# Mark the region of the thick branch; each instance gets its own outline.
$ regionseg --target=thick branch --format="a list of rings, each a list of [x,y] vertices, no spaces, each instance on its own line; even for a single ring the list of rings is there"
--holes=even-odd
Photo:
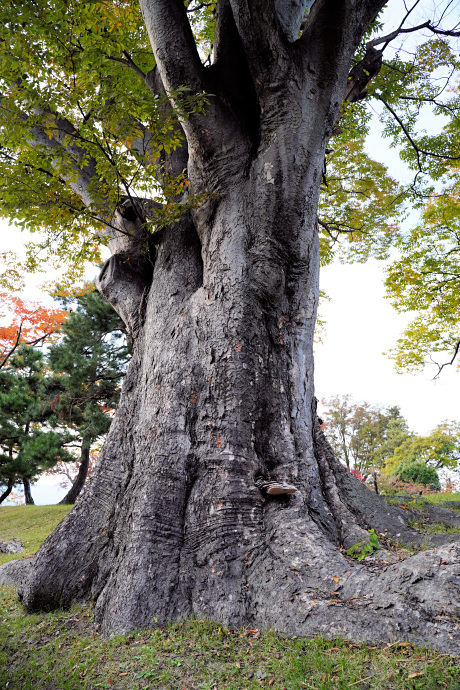
[[[303,23],[303,33],[300,41],[313,56],[318,49],[334,51],[341,45],[341,39],[346,34],[355,41],[355,48],[362,35],[386,3],[385,0],[362,0],[362,2],[354,2],[350,0],[316,0],[313,5],[309,14]],[[315,51],[310,50],[315,45]],[[330,63],[331,54],[327,61]]]
[[[180,87],[189,87],[194,93],[201,92],[204,88],[204,69],[198,54],[184,3],[180,0],[140,0],[140,5],[155,57],[163,82],[167,91],[172,91]]]
[[[5,490],[0,496],[0,504],[9,496],[12,491],[14,484],[14,479],[9,477],[8,481],[7,486]]]
[[[19,116],[25,124],[30,124],[29,142],[33,148],[39,147],[49,150],[53,157],[52,166],[59,170],[60,175],[80,198],[86,206],[93,206],[95,201],[90,190],[91,182],[97,178],[96,167],[96,162],[83,147],[73,145],[64,139],[67,135],[78,139],[78,133],[71,123],[54,113],[36,113],[36,115],[45,115],[55,120],[56,126],[54,133],[50,136],[46,133],[43,127],[36,123],[24,112],[20,112]],[[70,155],[70,163],[71,171],[67,175],[62,171],[61,158],[63,150]],[[106,210],[109,214],[110,210],[106,205]],[[100,199],[96,205],[101,206]]]
[[[377,50],[372,46],[367,46],[364,58],[351,69],[343,99],[344,101],[355,102],[364,98],[367,94],[366,88],[371,81],[380,71],[382,64],[382,52]]]
[[[448,30],[442,30],[432,25],[430,21],[427,21],[423,23],[407,29],[399,28],[385,36],[375,38],[367,43],[365,47],[374,47],[383,43],[385,47],[393,40],[402,34],[406,34],[421,30],[422,29],[427,29],[436,35],[440,35],[454,37],[460,37],[460,31]]]
[[[316,0],[305,22],[303,34],[299,41],[299,46],[304,53],[310,70],[314,71],[323,83],[344,83],[354,53],[360,41],[363,34],[385,4],[384,0],[369,0],[357,3],[343,0]],[[349,92],[348,99],[352,98],[356,99],[366,84],[364,70],[367,66],[363,63],[352,72],[352,83],[348,88]],[[370,63],[374,72],[378,63],[378,51],[374,51],[365,61]]]
[[[217,6],[214,39],[214,63],[210,70],[216,84],[224,95],[225,100],[230,104],[235,115],[244,125],[255,145],[257,147],[259,135],[259,108],[256,92],[245,52],[235,22],[229,0],[219,0]]]
[[[284,34],[290,43],[297,40],[306,9],[311,7],[315,0],[274,0],[275,4],[276,13],[282,28]]]
[[[230,0],[235,22],[254,78],[256,79],[264,76],[273,78],[279,70],[284,60],[288,58],[280,20],[275,9],[275,0],[238,0]]]

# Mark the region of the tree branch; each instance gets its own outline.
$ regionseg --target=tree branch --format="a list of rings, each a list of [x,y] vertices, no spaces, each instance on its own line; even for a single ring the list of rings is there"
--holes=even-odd
[[[167,91],[173,91],[181,87],[189,87],[194,94],[204,90],[204,70],[195,43],[192,31],[188,20],[185,6],[182,0],[140,0],[140,6],[161,77]]]
[[[298,42],[300,48],[307,58],[309,70],[317,74],[317,80],[323,85],[328,83],[334,88],[343,90],[339,97],[343,98],[343,91],[346,92],[347,100],[358,100],[370,79],[366,79],[366,68],[374,76],[380,68],[380,60],[379,51],[373,50],[368,52],[363,61],[354,68],[349,76],[350,82],[348,88],[345,83],[352,58],[363,34],[385,4],[385,0],[362,0],[362,2],[353,2],[349,0],[316,0],[304,24],[304,30]]]
[[[385,36],[374,39],[370,41],[366,44],[366,47],[374,47],[383,43],[385,44],[384,48],[393,40],[400,35],[414,32],[425,28],[435,34],[440,35],[454,37],[460,37],[460,31],[448,30],[442,30],[432,25],[430,21],[427,21],[419,25],[407,29],[399,28],[393,32]]]
[[[284,45],[282,27],[275,8],[275,0],[229,0],[232,10],[236,26],[248,60],[254,79],[271,76],[278,71],[275,66],[281,67],[283,62],[290,57],[286,50],[287,46]]]
[[[21,333],[22,331],[23,321],[22,321],[17,332],[17,336],[15,342],[13,346],[10,350],[4,357],[0,363],[0,369],[4,367],[10,358],[17,348],[20,342]]]
[[[444,363],[444,364],[440,365],[432,360],[438,367],[438,371],[436,375],[434,376],[432,380],[436,380],[440,375],[445,366],[449,366],[453,364],[460,350],[460,339],[456,344],[455,348],[454,353],[450,361]]]
[[[419,147],[404,124],[401,119],[394,110],[381,96],[377,95],[377,99],[381,101],[399,124],[407,139],[416,153],[417,160],[418,172],[422,173],[423,171],[420,155],[423,155],[442,160],[459,160],[460,156],[453,156],[437,154],[426,150]]]
[[[126,51],[122,51],[125,56],[125,59],[116,57],[117,56],[105,55],[106,59],[118,62],[128,67],[134,71],[142,78],[145,83],[147,76],[136,64],[132,59],[130,55]]]

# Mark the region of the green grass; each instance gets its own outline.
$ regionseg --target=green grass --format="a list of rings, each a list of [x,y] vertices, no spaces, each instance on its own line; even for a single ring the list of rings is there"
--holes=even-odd
[[[434,494],[428,494],[422,497],[426,500],[434,504],[440,504],[447,501],[460,501],[460,493],[453,493],[449,494],[445,493],[438,493]]]
[[[101,638],[94,624],[91,604],[46,614],[25,615],[12,587],[0,587],[0,688],[54,690],[129,688],[154,688],[160,690],[248,690],[254,688],[334,690],[383,690],[460,689],[460,658],[416,648],[406,643],[374,647],[337,640],[288,638],[270,631],[230,630],[212,622],[192,620],[158,629],[137,632],[108,640]],[[0,509],[0,539],[20,536],[29,553],[34,552],[70,508],[63,506],[20,507]]]
[[[58,505],[40,506],[22,506],[13,507],[0,507],[0,540],[6,540],[14,538],[20,538],[22,543],[25,548],[25,552],[9,555],[0,553],[0,564],[19,558],[32,555],[37,551],[41,544],[68,512],[71,506]]]
[[[416,530],[425,534],[460,534],[460,527],[451,526],[443,522],[437,523],[429,524],[423,521],[411,521],[410,524]]]
[[[109,640],[101,638],[95,630],[90,605],[75,607],[70,611],[25,616],[12,588],[0,588],[0,660],[2,688],[61,690],[80,688],[151,688],[169,690],[234,690],[264,688],[295,690],[303,688],[321,690],[360,688],[409,690],[436,688],[458,689],[460,685],[460,658],[415,648],[407,643],[374,647],[337,640],[288,638],[270,631],[261,633],[255,630],[230,630],[212,622],[192,620],[158,629],[147,630]]]

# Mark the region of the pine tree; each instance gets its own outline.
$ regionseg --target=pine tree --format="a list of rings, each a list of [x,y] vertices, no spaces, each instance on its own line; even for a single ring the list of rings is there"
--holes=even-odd
[[[119,400],[121,379],[124,375],[128,357],[128,350],[124,339],[125,329],[124,324],[108,302],[98,293],[94,291],[74,299],[77,305],[62,328],[63,338],[50,348],[48,358],[51,369],[57,376],[54,381],[56,395],[53,406],[55,412],[78,436],[81,452],[79,471],[73,484],[61,503],[67,504],[74,503],[84,485],[88,470],[91,445],[97,438],[106,434],[111,424],[111,414]],[[72,298],[63,298],[64,307],[68,308]]]
[[[29,346],[23,344],[9,361],[9,366],[0,371],[0,485],[6,485],[6,489],[0,497],[0,503],[5,500],[16,483],[22,482],[24,486],[26,503],[33,503],[30,491],[30,484],[44,471],[60,461],[66,462],[73,458],[64,446],[72,439],[67,431],[60,426],[48,403],[48,381],[45,375],[46,365],[44,354]]]

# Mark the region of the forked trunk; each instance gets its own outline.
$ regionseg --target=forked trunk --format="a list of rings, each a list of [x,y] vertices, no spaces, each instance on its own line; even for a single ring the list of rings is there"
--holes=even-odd
[[[51,609],[88,596],[96,599],[96,617],[106,634],[158,624],[192,615],[215,619],[227,624],[275,628],[288,633],[337,635],[366,641],[408,639],[455,651],[460,633],[449,617],[459,617],[460,548],[450,545],[417,556],[373,574],[340,551],[368,538],[368,528],[394,535],[401,542],[421,541],[402,510],[386,505],[336,461],[320,430],[315,410],[312,344],[318,297],[319,258],[316,214],[326,144],[338,115],[350,63],[359,38],[383,2],[316,2],[299,48],[268,32],[279,24],[272,11],[274,3],[251,2],[263,33],[254,36],[247,2],[219,2],[215,69],[203,78],[182,2],[142,0],[141,4],[165,88],[172,89],[188,80],[196,92],[207,85],[213,94],[206,115],[193,115],[182,123],[188,143],[190,192],[207,194],[207,201],[175,225],[154,234],[155,254],[153,277],[144,252],[129,256],[143,228],[131,222],[100,278],[99,289],[115,306],[134,335],[133,353],[117,413],[88,488],[71,512],[40,549],[23,596],[28,610]],[[243,75],[249,106],[241,102],[231,69],[225,71],[225,40],[234,40],[232,57]],[[289,483],[298,489],[294,494],[270,496],[255,486],[259,478]]]
[[[364,567],[346,559],[338,548],[368,539],[367,528],[399,534],[401,541],[417,541],[402,511],[385,505],[335,461],[317,423],[313,393],[312,338],[316,308],[318,251],[314,220],[305,214],[298,219],[305,231],[299,254],[283,258],[283,250],[260,234],[287,230],[282,217],[267,218],[270,197],[259,198],[249,184],[213,201],[211,239],[201,245],[191,217],[158,236],[153,285],[147,300],[144,324],[136,342],[118,411],[90,484],[71,513],[40,550],[25,600],[29,610],[70,605],[71,601],[91,596],[96,599],[96,617],[106,633],[120,632],[194,615],[236,625],[277,628],[294,634],[339,634],[356,639],[412,639],[454,650],[459,634],[447,618],[428,632],[424,625],[434,613],[452,616],[458,606],[453,599],[455,584],[445,588],[446,580],[459,573],[460,552],[454,547],[411,558],[418,570],[411,576],[408,561],[372,578]],[[298,489],[294,495],[266,496],[253,483],[258,476],[291,483]],[[244,222],[243,211],[254,223]]]

